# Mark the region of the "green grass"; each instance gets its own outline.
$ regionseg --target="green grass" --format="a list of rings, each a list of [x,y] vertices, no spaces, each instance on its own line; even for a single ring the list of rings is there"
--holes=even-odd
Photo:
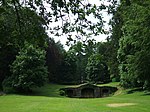
[[[84,99],[74,98],[70,98],[59,96],[59,91],[58,93],[59,88],[65,87],[67,86],[61,85],[48,84],[41,88],[34,89],[35,93],[31,95],[18,95],[14,94],[10,95],[0,96],[0,112],[150,112],[150,95],[147,94],[141,91],[135,91],[123,90],[119,90],[114,96],[105,98],[94,98]],[[136,104],[131,106],[113,107],[109,107],[106,105],[110,104],[114,104],[115,103],[119,104],[126,103],[133,103]],[[116,84],[112,83],[108,85],[113,85],[113,86],[117,85],[119,84]],[[126,94],[129,93],[131,94]]]
[[[98,84],[98,86],[111,86],[115,87],[119,86],[119,82],[110,82],[112,83],[102,84]]]

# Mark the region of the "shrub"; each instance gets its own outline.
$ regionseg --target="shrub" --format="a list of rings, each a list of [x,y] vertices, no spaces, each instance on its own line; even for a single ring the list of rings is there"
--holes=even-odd
[[[60,90],[59,93],[61,96],[65,96],[65,91],[64,90]]]
[[[37,86],[39,87],[43,85],[46,80],[47,76],[47,67],[45,67],[45,51],[40,49],[41,48],[37,48],[32,45],[28,43],[25,43],[25,45],[20,51],[18,55],[17,57],[16,55],[16,60],[12,63],[11,68],[12,75],[9,79],[8,83],[4,83],[5,85],[5,87],[9,87],[9,85],[15,90],[21,92],[23,92],[31,90],[32,87]]]

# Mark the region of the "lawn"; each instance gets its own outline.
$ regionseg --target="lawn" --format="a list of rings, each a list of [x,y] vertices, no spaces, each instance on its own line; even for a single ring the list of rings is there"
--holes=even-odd
[[[103,98],[94,98],[84,99],[74,98],[70,98],[59,96],[59,91],[58,93],[59,88],[64,87],[66,86],[62,85],[60,85],[48,84],[41,88],[34,89],[35,93],[33,93],[29,95],[16,95],[16,94],[0,96],[0,112],[150,112],[150,95],[141,91],[135,91],[119,90],[116,94],[111,97]],[[112,85],[115,86],[115,84]]]

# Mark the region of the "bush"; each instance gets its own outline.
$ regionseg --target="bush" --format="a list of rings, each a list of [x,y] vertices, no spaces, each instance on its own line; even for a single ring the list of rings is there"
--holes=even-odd
[[[16,55],[16,59],[11,66],[11,69],[12,75],[9,79],[8,83],[4,83],[4,87],[7,88],[8,88],[10,84],[10,88],[11,87],[15,90],[19,92],[25,92],[30,91],[32,87],[36,87],[37,86],[39,87],[43,85],[46,80],[47,76],[47,67],[45,67],[45,51],[40,49],[41,48],[37,48],[32,45],[28,43],[25,43],[25,45],[20,51],[18,55],[17,57]]]
[[[60,90],[59,93],[61,96],[65,96],[65,91],[64,90]]]
[[[8,93],[14,93],[15,92],[12,86],[12,81],[11,77],[7,78],[3,81],[2,85],[3,87],[3,92]]]

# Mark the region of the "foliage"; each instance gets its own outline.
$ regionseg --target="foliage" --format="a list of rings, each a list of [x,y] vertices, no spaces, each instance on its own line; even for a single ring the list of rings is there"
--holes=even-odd
[[[17,47],[21,46],[24,42],[25,40],[28,41],[33,44],[43,47],[45,44],[47,37],[48,37],[45,31],[44,24],[45,26],[45,21],[41,17],[36,14],[36,12],[31,10],[32,9],[21,7],[21,11],[17,12],[22,14],[19,15],[20,19],[20,22],[17,21],[18,19],[16,15],[16,13],[14,7],[10,6],[7,7],[1,6],[0,7],[5,10],[3,11],[5,12],[1,13],[1,20],[0,18],[1,26],[1,36],[2,38],[0,42],[3,46],[4,43],[9,43],[9,45],[13,45]]]
[[[49,0],[51,1],[43,0],[37,0],[33,1],[29,0],[1,0],[1,4],[0,5],[5,7],[12,6],[15,8],[14,10],[16,13],[18,25],[22,23],[21,17],[20,17],[22,14],[22,7],[27,8],[27,7],[34,11],[35,11],[45,20],[47,25],[49,25],[49,29],[51,33],[51,35],[56,36],[66,35],[69,41],[73,41],[72,37],[73,37],[74,33],[76,36],[74,36],[78,39],[82,40],[82,37],[86,37],[87,38],[92,36],[93,35],[105,34],[106,32],[104,28],[103,28],[105,20],[103,20],[103,16],[102,14],[104,10],[107,10],[109,14],[110,13],[114,10],[111,10],[114,8],[117,0],[111,0],[107,1],[111,4],[107,5],[106,5],[100,0],[101,4],[99,6],[95,4],[90,3],[89,1],[79,0]],[[62,24],[56,25],[54,26],[50,24],[58,21],[61,21]],[[95,18],[97,20],[95,21],[88,18],[91,17],[91,16]],[[22,26],[19,27],[22,28]]]
[[[85,82],[86,76],[85,72],[85,68],[87,63],[87,58],[88,58],[86,54],[89,53],[85,51],[85,45],[81,42],[80,41],[70,47],[69,52],[70,52],[75,56],[76,60],[77,69],[76,70],[76,79],[78,83],[82,83]]]
[[[2,83],[2,89],[5,93],[9,94],[7,93],[15,93],[16,92],[12,86],[11,87],[12,83],[12,79],[13,81],[12,77],[7,77],[9,78],[5,78]]]
[[[18,53],[20,48],[23,47],[24,40],[25,41],[27,41],[37,46],[44,48],[46,43],[46,40],[48,37],[45,31],[44,24],[44,20],[40,17],[33,11],[28,8],[21,8],[20,22],[18,24],[18,19],[16,15],[15,8],[11,6],[0,6],[1,13],[0,14],[0,38],[1,36],[0,43],[0,86],[4,79],[10,76],[11,76],[10,70],[10,66],[15,59],[15,58]]]
[[[108,68],[104,61],[103,60],[102,56],[99,54],[95,54],[91,55],[88,59],[88,62],[86,67],[87,79],[91,82],[97,83],[98,82],[102,83],[107,82],[108,82],[110,77],[109,76],[108,72]]]
[[[0,89],[2,84],[2,83],[5,78],[11,75],[10,70],[10,69],[9,65],[14,61],[15,57],[16,53],[17,55],[18,50],[14,44],[15,42],[16,44],[16,36],[14,35],[17,35],[16,28],[15,30],[15,25],[14,20],[15,22],[15,17],[14,17],[12,8],[8,8],[7,11],[5,8],[1,7],[0,8],[3,11],[0,14]]]
[[[150,25],[149,27],[150,20],[149,22],[150,10],[150,2],[148,1],[140,2],[142,1],[132,1],[130,5],[125,4],[127,5],[125,6],[122,2],[121,8],[123,20],[124,22],[122,27],[123,35],[120,40],[119,43],[120,47],[118,51],[119,66],[121,77],[121,82],[122,86],[127,87],[134,87],[141,86],[147,89],[149,89],[150,81],[149,72],[149,61],[150,53],[148,52],[150,49],[150,42],[149,37],[150,33],[149,31]]]
[[[107,63],[109,73],[110,75],[111,80],[119,81],[118,68],[118,63],[116,53],[117,55],[117,50],[114,46],[113,41],[110,40],[106,42],[100,42],[96,43],[96,52],[102,55],[103,56],[103,60],[105,60],[106,65]]]
[[[109,23],[111,26],[112,27],[111,32],[112,33],[111,36],[107,38],[108,41],[102,46],[105,46],[105,48],[103,49],[105,53],[105,57],[107,57],[107,63],[109,67],[109,70],[111,75],[111,79],[114,81],[120,81],[120,76],[118,68],[119,64],[117,57],[117,53],[119,48],[119,40],[122,36],[123,35],[122,31],[123,19],[121,9],[122,11],[121,7],[123,6],[119,5],[117,7],[116,5],[116,10],[111,14],[113,14],[112,18]]]
[[[68,52],[71,52],[76,58],[77,69],[76,70],[76,77],[79,82],[79,83],[83,83],[86,82],[88,76],[87,76],[88,74],[86,72],[86,68],[88,63],[88,59],[94,54],[100,55],[104,58],[102,59],[105,64],[106,68],[107,70],[108,68],[108,70],[104,71],[103,75],[108,74],[109,71],[108,65],[110,60],[109,59],[111,56],[111,54],[109,53],[111,49],[108,47],[110,47],[108,42],[103,42],[105,43],[100,42],[96,43],[96,41],[92,39],[93,40],[88,40],[86,43],[78,42],[72,46],[71,47]],[[105,79],[101,79],[103,80],[107,80],[107,77],[103,78]],[[106,82],[104,81],[103,81],[101,82]]]
[[[18,55],[17,57],[16,55],[16,60],[12,63],[11,67],[12,75],[9,79],[12,79],[5,83],[10,83],[10,87],[11,87],[17,91],[20,92],[24,92],[24,91],[28,92],[32,87],[40,86],[39,87],[43,85],[46,80],[47,76],[47,68],[45,66],[45,52],[39,48],[34,47],[32,44],[26,43],[25,44],[25,45],[20,51]]]
[[[61,93],[58,93],[62,96],[65,96],[65,91],[61,90],[59,92]]]
[[[50,82],[58,82],[59,74],[59,69],[61,64],[63,60],[63,58],[65,51],[61,43],[59,42],[55,42],[54,39],[49,39],[48,42],[48,47],[46,49],[46,64],[48,67],[48,73],[49,71],[48,76]]]
[[[77,82],[75,82],[76,80],[76,66],[77,68],[76,62],[76,58],[72,53],[68,52],[66,53],[65,53],[62,61],[59,67],[60,67],[58,73],[59,71],[58,75],[59,74],[57,78],[57,82],[59,83],[68,84],[73,84]]]
[[[104,19],[103,21],[102,11],[108,9],[109,14],[116,1],[112,0],[112,4],[109,6],[104,5],[102,2],[100,6],[90,4],[88,1],[86,2],[83,0],[68,0],[70,1],[62,0],[53,0],[49,1],[45,0],[38,0],[34,1],[28,0],[0,0],[0,35],[2,38],[0,41],[1,56],[0,60],[4,60],[6,61],[1,61],[0,65],[1,71],[0,69],[0,74],[2,74],[1,81],[2,81],[7,77],[11,76],[9,65],[11,65],[19,51],[20,48],[24,47],[23,43],[26,41],[36,46],[43,48],[48,41],[48,48],[46,48],[46,57],[47,55],[46,61],[48,66],[49,76],[49,80],[57,82],[60,78],[58,77],[61,76],[59,70],[66,71],[62,65],[67,67],[69,66],[69,70],[74,72],[66,73],[68,74],[72,73],[72,75],[76,73],[75,80],[81,80],[77,82],[81,82],[86,78],[85,71],[84,72],[89,56],[94,53],[95,43],[93,40],[88,40],[88,37],[91,37],[93,35],[98,35],[101,33],[106,33],[103,27]],[[75,58],[72,51],[68,51],[65,55],[63,50],[58,44],[49,39],[45,31],[46,29],[50,31],[51,36],[56,35],[54,36],[66,35],[69,41],[77,42],[72,40],[72,33],[77,32],[76,38],[83,41],[83,43],[77,43],[77,46],[71,49],[75,49],[74,54],[75,52]],[[60,25],[54,27],[50,24],[58,21],[62,21],[62,25],[58,24]],[[98,21],[93,21],[89,19],[89,16],[93,16]],[[73,68],[66,64],[70,63]],[[47,5],[50,6],[50,11],[47,7]],[[73,20],[69,18],[73,16]],[[8,52],[5,52],[7,48]]]

